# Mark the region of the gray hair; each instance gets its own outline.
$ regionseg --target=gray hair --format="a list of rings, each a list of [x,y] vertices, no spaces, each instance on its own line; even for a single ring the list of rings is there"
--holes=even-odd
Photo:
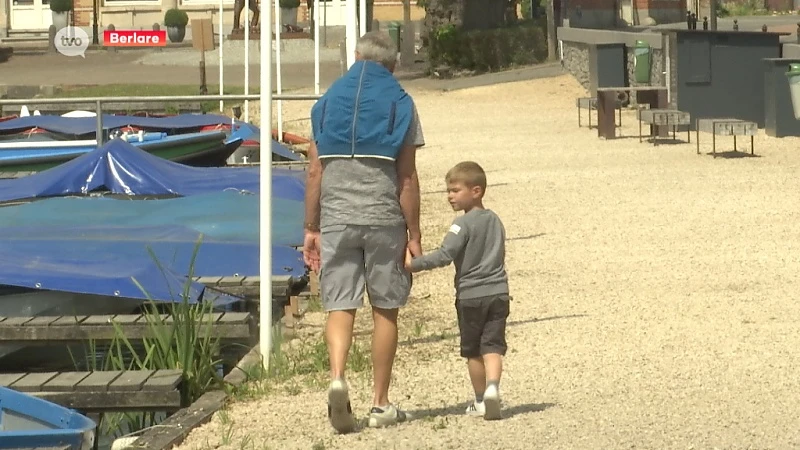
[[[377,31],[370,31],[361,36],[357,42],[355,51],[359,53],[361,59],[378,62],[387,68],[391,68],[397,63],[397,54],[396,45],[391,37],[387,32]]]

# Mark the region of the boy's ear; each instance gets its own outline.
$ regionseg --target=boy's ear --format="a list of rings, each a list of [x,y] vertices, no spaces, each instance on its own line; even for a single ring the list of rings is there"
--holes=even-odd
[[[484,193],[481,187],[476,185],[477,186],[473,186],[471,189],[474,195],[478,196],[482,196]]]

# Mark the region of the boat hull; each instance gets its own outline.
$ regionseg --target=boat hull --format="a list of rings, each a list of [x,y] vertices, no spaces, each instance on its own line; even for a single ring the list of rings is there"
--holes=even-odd
[[[67,408],[22,392],[18,392],[8,388],[0,387],[0,449],[39,448],[61,448],[66,445],[71,450],[89,450],[93,448],[96,435],[97,424],[87,417]]]
[[[167,138],[159,140],[140,142],[129,142],[133,145],[158,157],[188,165],[199,166],[219,166],[224,165],[229,156],[240,146],[242,141],[237,139],[229,140],[224,132],[206,132]],[[38,142],[35,147],[30,143],[21,142],[12,146],[0,143],[0,172],[37,172],[49,169],[92,151],[97,147],[95,141],[68,141]]]

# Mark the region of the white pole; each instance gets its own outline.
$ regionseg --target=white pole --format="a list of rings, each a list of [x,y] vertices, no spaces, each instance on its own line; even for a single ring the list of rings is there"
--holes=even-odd
[[[249,39],[250,19],[249,0],[244,0],[244,4],[243,9],[245,16],[244,46],[244,90],[244,95],[249,95]],[[244,121],[249,124],[249,100],[244,100]]]
[[[219,27],[218,31],[219,35],[219,94],[224,96],[224,90],[223,88],[224,84],[223,53],[223,33],[224,35],[223,26],[224,26],[223,21],[224,12],[223,7],[223,0],[219,0]],[[224,111],[224,101],[220,100],[219,105],[220,112],[223,113]]]
[[[359,0],[358,8],[359,12],[359,36],[363,36],[367,30],[367,23],[366,4],[368,0]]]
[[[314,0],[314,11],[313,15],[314,25],[314,57],[315,63],[314,67],[315,85],[314,91],[315,95],[320,95],[320,35],[319,37],[320,26],[319,22],[320,14],[319,10],[320,4],[319,0]]]
[[[355,61],[355,52],[357,37],[357,27],[356,23],[357,15],[356,0],[346,0],[346,58],[347,68],[349,68]]]
[[[276,75],[276,91],[279,96],[282,92],[281,56],[281,40],[280,36],[282,28],[281,25],[281,14],[279,1],[275,1],[275,33]],[[283,138],[282,119],[282,100],[277,100],[277,140],[281,142]]]
[[[260,143],[260,197],[259,201],[260,245],[260,302],[259,315],[260,321],[259,346],[265,372],[269,368],[270,356],[272,345],[272,301],[271,220],[272,154],[271,150],[272,90],[271,70],[272,60],[271,43],[272,29],[272,12],[270,2],[279,0],[266,0],[260,30],[260,34],[265,42],[260,45]]]

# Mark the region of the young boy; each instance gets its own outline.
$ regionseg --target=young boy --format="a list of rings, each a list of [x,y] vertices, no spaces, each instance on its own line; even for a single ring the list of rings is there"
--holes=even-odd
[[[509,288],[504,264],[505,254],[505,230],[499,217],[493,212],[484,208],[482,201],[486,188],[486,176],[482,168],[475,162],[468,161],[457,164],[445,175],[449,202],[455,211],[465,211],[452,224],[439,249],[426,255],[413,258],[407,251],[405,265],[411,273],[455,264],[456,309],[460,334],[460,355],[467,359],[468,370],[475,394],[475,399],[466,410],[467,415],[482,416],[487,420],[501,419],[499,386],[502,370],[502,359],[507,349],[505,334],[506,321],[509,314]]]

